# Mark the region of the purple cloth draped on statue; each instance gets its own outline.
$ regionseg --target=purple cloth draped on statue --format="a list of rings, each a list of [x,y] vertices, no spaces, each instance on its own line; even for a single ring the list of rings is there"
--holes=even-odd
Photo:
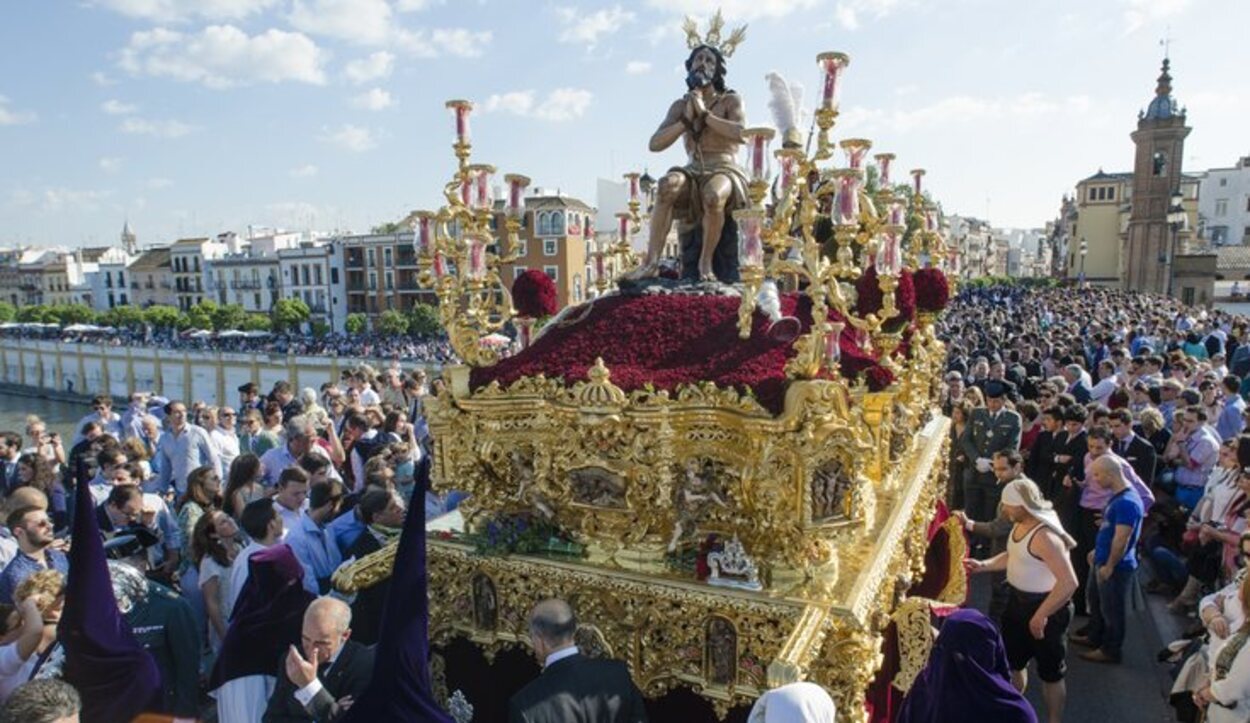
[[[966,721],[992,721],[996,723],[1037,723],[1036,715],[1030,704],[1012,685],[1005,651],[1001,637],[991,621],[979,611],[964,608],[948,616],[942,626],[927,663],[904,699],[896,723],[962,723]]]
[[[280,543],[254,553],[248,560],[249,574],[240,593],[219,655],[211,675],[209,689],[215,690],[228,681],[252,675],[276,676],[283,655],[289,646],[300,643],[304,611],[316,597],[305,590],[302,583],[304,570],[289,546]]]
[[[64,608],[56,633],[65,653],[63,678],[79,692],[82,702],[81,720],[85,723],[112,723],[128,721],[146,711],[156,709],[162,692],[160,672],[152,655],[142,647],[117,607],[92,497],[85,489],[77,495]]]
[[[414,503],[409,506],[395,557],[390,587],[383,612],[372,680],[363,694],[351,706],[341,723],[373,723],[377,721],[392,723],[455,723],[434,699],[429,670],[428,620],[429,616],[425,517],[423,506],[415,502],[420,497],[414,495]]]

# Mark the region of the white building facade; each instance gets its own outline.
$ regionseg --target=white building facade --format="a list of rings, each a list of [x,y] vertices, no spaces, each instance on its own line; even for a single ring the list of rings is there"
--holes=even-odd
[[[1203,230],[1202,236],[1213,245],[1250,245],[1250,155],[1239,158],[1234,167],[1210,169],[1202,177],[1198,197],[1198,211]]]
[[[295,247],[280,250],[277,254],[281,287],[281,298],[302,300],[309,308],[311,313],[310,320],[326,324],[334,331],[341,330],[346,311],[345,298],[341,309],[335,309],[343,294],[342,270],[332,263],[333,249],[328,242],[306,241]]]

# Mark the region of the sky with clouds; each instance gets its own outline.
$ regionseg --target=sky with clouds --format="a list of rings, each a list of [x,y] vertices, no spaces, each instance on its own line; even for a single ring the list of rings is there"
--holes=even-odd
[[[593,202],[595,179],[647,168],[654,174],[682,160],[676,151],[651,155],[645,145],[670,102],[684,92],[682,14],[705,17],[721,6],[731,24],[749,22],[746,41],[729,61],[729,84],[742,94],[751,124],[770,125],[764,75],[772,70],[813,90],[818,80],[814,56],[824,50],[851,54],[836,137],[871,137],[875,151],[895,151],[901,168],[927,167],[930,187],[948,211],[987,216],[998,226],[1037,227],[1055,214],[1061,194],[1098,169],[1129,170],[1136,113],[1151,99],[1161,56],[1159,38],[1170,35],[1176,96],[1189,109],[1188,171],[1230,165],[1250,150],[1247,134],[1250,3],[1240,0],[787,0],[659,0],[563,3],[530,0],[13,0],[0,7],[0,242],[77,245],[112,242],[127,217],[145,244],[256,226],[359,231],[435,203],[454,165],[446,98],[474,99],[475,159]]]

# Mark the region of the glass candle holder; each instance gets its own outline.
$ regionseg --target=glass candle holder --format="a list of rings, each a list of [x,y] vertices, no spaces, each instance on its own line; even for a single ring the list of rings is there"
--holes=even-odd
[[[871,147],[871,141],[864,139],[846,139],[841,142],[840,145],[846,155],[848,168],[856,170],[863,170],[863,164],[866,156]]]
[[[525,191],[531,180],[525,176],[517,174],[507,174],[504,178],[508,186],[508,194],[505,212],[511,218],[521,218],[525,212]]]
[[[817,62],[823,72],[823,78],[821,100],[821,109],[828,111],[836,110],[842,75],[850,60],[846,54],[835,52],[827,52],[817,55]]]
[[[631,217],[629,213],[623,212],[617,212],[616,216],[618,224],[618,237],[621,242],[628,243],[630,238],[630,227]]]
[[[470,126],[470,116],[474,105],[468,100],[450,100],[445,103],[446,107],[451,110],[453,115],[456,140],[458,144],[468,145],[471,141]]]
[[[801,156],[801,152],[793,149],[780,149],[774,153],[778,161],[780,172],[780,186],[779,191],[782,193],[791,188],[797,175]]]
[[[434,250],[431,265],[432,271],[436,279],[443,279],[447,274],[447,267],[446,262],[441,251]]]
[[[769,143],[775,135],[775,131],[770,128],[757,127],[744,129],[742,134],[747,155],[746,168],[747,174],[751,181],[767,183],[771,172],[768,148]]]
[[[743,267],[762,268],[764,259],[762,234],[763,226],[763,215],[758,209],[741,209],[734,212],[734,218],[737,222],[739,243],[739,262]]]
[[[837,193],[835,201],[835,223],[839,225],[858,225],[860,212],[859,191],[862,184],[862,172],[850,169],[840,169],[836,172],[837,182]]]
[[[471,234],[466,237],[467,253],[467,261],[466,276],[473,281],[482,281],[486,275],[486,248],[489,243],[489,239],[477,234]]]
[[[623,174],[628,186],[629,202],[640,202],[640,189],[639,184],[640,174],[636,172],[632,172]]]
[[[922,179],[926,172],[923,168],[920,168],[911,170],[913,192],[916,196],[920,196],[922,193]]]
[[[895,201],[889,204],[888,221],[889,225],[901,226],[905,226],[904,216],[905,212],[904,206],[901,202]]]
[[[892,186],[891,179],[891,169],[892,163],[895,158],[895,154],[889,153],[880,153],[873,156],[877,163],[879,174],[878,187],[882,189],[888,189]]]
[[[845,323],[840,321],[826,322],[825,353],[826,363],[829,368],[833,368],[839,363],[841,355],[840,343],[840,339],[845,327]]]
[[[418,255],[424,255],[431,252],[433,245],[432,229],[433,219],[433,214],[426,211],[420,211],[416,213],[416,220],[414,228],[414,240],[415,250]]]

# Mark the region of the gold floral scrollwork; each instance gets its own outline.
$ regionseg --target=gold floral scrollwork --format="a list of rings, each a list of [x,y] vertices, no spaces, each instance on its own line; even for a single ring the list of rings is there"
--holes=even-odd
[[[899,657],[899,669],[891,684],[904,694],[909,691],[914,681],[926,664],[936,637],[936,632],[932,627],[930,619],[932,611],[935,607],[944,607],[942,603],[924,598],[907,598],[899,607],[891,617],[896,627],[896,634]]]
[[[948,562],[947,581],[939,596],[939,600],[944,603],[955,604],[963,604],[968,594],[968,583],[967,574],[963,566],[963,562],[968,552],[967,540],[958,518],[952,516],[945,521],[942,526],[948,532]]]

